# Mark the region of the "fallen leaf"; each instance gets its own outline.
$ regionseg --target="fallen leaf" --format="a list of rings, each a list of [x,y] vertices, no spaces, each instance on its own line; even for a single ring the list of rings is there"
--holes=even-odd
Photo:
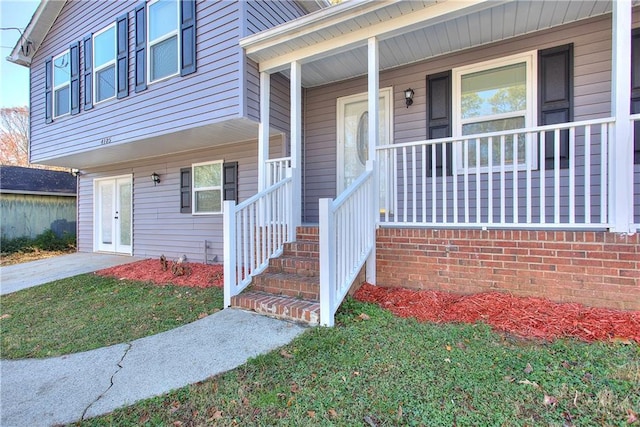
[[[176,412],[180,407],[181,406],[179,402],[178,401],[174,401],[172,402],[171,402],[169,411],[172,413]]]
[[[627,338],[623,337],[614,337],[611,341],[615,343],[627,345],[629,345],[633,344],[633,341]]]
[[[526,367],[524,368],[524,372],[525,374],[529,374],[534,371],[530,363],[527,363]]]
[[[150,417],[148,413],[144,413],[140,418],[139,417],[138,424],[145,424],[148,420],[149,422]]]
[[[294,357],[293,355],[288,352],[284,349],[282,349],[279,354],[285,358],[290,359]]]
[[[180,421],[175,421],[174,423],[173,421],[173,426],[175,427],[179,427],[183,425],[184,424]]]
[[[202,319],[208,316],[209,315],[205,312],[203,312],[198,315],[198,319]]]
[[[295,401],[295,397],[291,396],[287,402],[287,406],[289,407],[292,406],[292,405]]]
[[[544,396],[543,403],[546,406],[555,406],[558,402],[557,398],[553,396],[550,396],[545,394]]]
[[[359,371],[355,371],[351,374],[353,374],[353,376],[358,376],[360,375]]]
[[[371,427],[378,427],[379,425],[379,424],[378,420],[368,415],[363,418],[363,420]]]
[[[399,421],[401,420],[403,416],[403,412],[402,407],[403,406],[399,405],[397,413],[397,418]]]
[[[567,361],[563,361],[561,364],[562,367],[566,369],[570,369],[571,367],[571,366]]]
[[[0,315],[0,319],[4,319],[12,317],[11,316],[11,315],[7,313],[3,314],[1,317]]]
[[[633,424],[637,422],[638,420],[638,415],[632,410],[631,409],[627,409],[627,424]]]
[[[503,379],[508,382],[514,382],[515,380],[516,379],[509,375],[505,376],[504,375]]]
[[[208,422],[221,419],[223,414],[222,411],[218,410],[215,410],[207,420]]]
[[[446,345],[446,349],[447,351],[451,351],[452,349],[453,348],[449,345]]]
[[[315,418],[316,414],[315,411],[309,410],[307,413],[310,418]]]
[[[329,416],[332,418],[337,418],[338,416],[338,415],[337,411],[333,409],[330,409],[327,411]]]
[[[294,382],[292,383],[291,384],[290,389],[292,393],[296,393],[300,391],[299,385]]]
[[[462,342],[458,342],[457,344],[456,342],[456,346],[460,349],[464,350],[468,347]]]
[[[361,313],[357,318],[364,321],[365,320],[369,320],[370,318],[370,316],[365,313]]]

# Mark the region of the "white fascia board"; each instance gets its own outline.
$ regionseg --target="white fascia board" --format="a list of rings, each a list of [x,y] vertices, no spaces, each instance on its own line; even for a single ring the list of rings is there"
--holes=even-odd
[[[31,65],[31,60],[54,23],[66,2],[65,0],[41,0],[41,1],[22,35],[18,40],[11,53],[6,59],[11,62],[28,67]],[[31,53],[27,56],[22,51],[27,48],[31,49]]]
[[[397,18],[377,23],[368,27],[326,40],[304,48],[297,49],[289,53],[260,61],[259,66],[260,71],[273,72],[284,70],[291,62],[297,61],[304,63],[330,56],[336,53],[360,46],[365,46],[369,37],[377,37],[380,41],[402,33],[410,31],[413,27],[427,23],[431,25],[471,12],[475,12],[504,3],[503,1],[498,2],[485,0],[466,0],[464,1],[446,1]],[[262,49],[267,49],[280,43],[285,43],[294,36],[287,33],[277,44],[274,39],[268,46],[264,46],[259,49],[246,45],[245,50],[248,56]],[[348,17],[340,16],[333,25],[358,15],[363,12],[357,10],[353,10],[354,15]]]
[[[309,14],[241,39],[239,42],[248,54],[256,52],[279,44],[292,38],[309,34],[347,20],[364,13],[377,10],[403,0],[349,0]]]

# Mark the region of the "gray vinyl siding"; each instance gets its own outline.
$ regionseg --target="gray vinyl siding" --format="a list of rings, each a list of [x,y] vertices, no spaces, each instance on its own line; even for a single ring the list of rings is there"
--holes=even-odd
[[[134,8],[140,1],[127,0],[115,2],[67,2],[34,58],[31,67],[31,136],[32,140],[31,157],[32,161],[98,148],[102,138],[110,137],[112,143],[128,142],[213,123],[241,116],[241,50],[238,45],[242,25],[239,3],[227,1],[215,2],[200,0],[196,1],[197,31],[197,72],[184,77],[176,76],[162,81],[149,84],[147,90],[135,94],[134,33],[135,29]],[[62,117],[49,124],[44,120],[44,63],[47,58],[62,53],[72,42],[81,41],[87,34],[97,32],[114,22],[116,17],[128,12],[129,22],[129,96],[123,99],[115,99],[98,104],[88,111],[81,110],[77,115]],[[81,64],[85,52],[81,49]],[[85,90],[81,84],[81,94]]]
[[[551,30],[536,33],[453,54],[440,57],[381,73],[380,78],[380,88],[393,87],[393,143],[417,141],[426,139],[426,76],[461,66],[515,54],[567,44],[574,43],[574,117],[576,121],[607,117],[611,114],[610,98],[611,82],[611,16],[606,16],[587,21],[582,21]],[[318,198],[336,197],[336,98],[366,92],[368,86],[364,77],[325,86],[307,89],[304,115],[305,119],[303,200],[304,204],[303,221],[318,222]],[[405,106],[403,92],[407,87],[415,90],[414,103],[409,109]],[[592,161],[592,179],[598,182],[598,158]],[[584,180],[582,168],[578,168],[576,182]],[[580,162],[583,148],[578,146],[577,156]],[[598,195],[599,187],[592,190],[592,198]],[[521,190],[518,196],[523,197],[525,193]],[[453,190],[449,183],[448,192]]]
[[[246,35],[250,35],[273,27],[292,20],[305,14],[305,11],[296,2],[289,0],[276,1],[270,0],[262,0],[260,1],[249,1],[245,2]]]
[[[155,159],[121,164],[87,171],[80,177],[78,214],[79,222],[78,249],[82,252],[90,252],[94,250],[94,180],[122,175],[133,175],[133,256],[156,258],[163,254],[171,259],[186,254],[189,261],[204,262],[204,241],[209,241],[208,262],[223,262],[223,214],[205,215],[193,215],[189,213],[180,213],[180,168],[190,167],[194,163],[221,160],[228,162],[238,162],[238,173],[239,177],[238,190],[240,202],[252,196],[257,190],[257,141],[222,146],[217,148],[173,155]],[[277,137],[271,141],[271,155],[275,157],[281,156],[282,150],[281,140]],[[149,176],[154,172],[160,175],[161,182],[155,187]]]

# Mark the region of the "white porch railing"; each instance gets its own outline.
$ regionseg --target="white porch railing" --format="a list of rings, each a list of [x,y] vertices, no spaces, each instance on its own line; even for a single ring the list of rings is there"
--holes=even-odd
[[[287,170],[291,167],[291,157],[282,157],[284,158],[272,159],[266,160],[265,165],[266,163],[265,173],[266,171],[266,186],[267,188],[285,178]]]
[[[229,307],[233,296],[237,295],[249,285],[253,276],[259,274],[267,267],[269,258],[277,256],[282,252],[284,244],[287,240],[292,223],[292,180],[291,173],[287,172],[285,178],[236,206],[234,201],[224,201],[224,306]]]
[[[367,170],[346,190],[336,199],[320,199],[320,222],[319,226],[320,258],[320,323],[324,326],[333,326],[335,313],[365,263],[375,244],[375,231],[374,198],[377,194],[374,190],[374,176],[373,171]]]
[[[634,166],[633,198],[634,216],[633,220],[635,229],[640,233],[640,162],[638,163],[634,162],[633,168]],[[640,126],[640,114],[635,114],[631,116],[632,124],[633,135],[635,135],[636,126]],[[636,155],[635,151],[632,155]]]
[[[382,146],[377,148],[378,159],[387,191],[381,194],[381,225],[407,225],[440,227],[539,228],[607,228],[608,148],[610,133],[614,119],[602,119],[475,135]]]

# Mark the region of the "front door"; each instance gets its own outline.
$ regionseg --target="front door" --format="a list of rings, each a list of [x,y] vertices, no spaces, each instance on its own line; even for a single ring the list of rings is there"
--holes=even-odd
[[[122,176],[114,178],[95,180],[95,246],[96,250],[110,252],[126,254],[132,254],[132,176]]]
[[[368,153],[368,96],[366,92],[356,95],[338,98],[337,111],[337,191],[338,195],[350,186],[366,169],[366,162],[373,153]],[[392,88],[385,88],[380,90],[379,107],[379,138],[378,145],[388,145],[391,140],[391,134]],[[384,171],[380,171],[381,196],[385,193],[386,183]]]

